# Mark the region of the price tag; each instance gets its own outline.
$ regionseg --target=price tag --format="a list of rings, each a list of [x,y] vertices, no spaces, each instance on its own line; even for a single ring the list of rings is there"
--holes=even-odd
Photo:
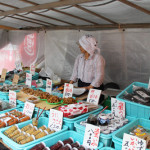
[[[148,89],[150,89],[150,77],[149,80]]]
[[[85,132],[84,137],[83,146],[85,146],[87,148],[97,148],[98,146],[100,134],[100,127],[89,124],[86,124]]]
[[[125,102],[120,101],[115,98],[111,98],[111,110],[112,114],[113,114],[118,117],[125,118]]]
[[[64,87],[63,98],[65,98],[72,97],[73,89],[73,84],[65,83]]]
[[[16,106],[16,92],[11,90],[9,90],[9,103],[14,106]]]
[[[7,69],[3,69],[2,72],[1,77],[1,81],[3,81],[4,83],[6,75],[7,71]]]
[[[34,110],[35,104],[28,102],[26,102],[24,106],[23,113],[31,118],[32,118],[32,115]]]
[[[20,61],[16,61],[15,64],[17,70],[22,70],[22,66]]]
[[[52,89],[52,80],[48,79],[47,78],[46,85],[46,92],[50,93],[51,95]]]
[[[101,90],[91,89],[90,89],[87,100],[87,102],[89,102],[93,104],[98,105],[100,96],[101,94]]]
[[[30,67],[30,72],[33,76],[35,73],[35,64],[31,64]]]
[[[12,84],[14,85],[18,84],[19,77],[20,76],[15,74],[13,80]]]
[[[26,86],[27,84],[30,88],[31,87],[32,79],[32,74],[28,73],[26,73]]]
[[[122,146],[122,150],[146,150],[146,141],[142,139],[135,136],[134,136],[124,133],[123,141]]]
[[[63,112],[53,109],[50,109],[49,122],[48,127],[53,130],[57,131],[61,130],[63,121]]]

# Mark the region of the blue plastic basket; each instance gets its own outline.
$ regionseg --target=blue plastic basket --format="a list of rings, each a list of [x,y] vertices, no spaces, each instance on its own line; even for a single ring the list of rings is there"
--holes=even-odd
[[[123,140],[123,136],[125,132],[126,133],[129,134],[130,130],[131,129],[135,126],[141,125],[142,126],[145,128],[150,130],[150,121],[145,119],[137,119],[132,122],[128,124],[119,130],[113,135],[113,139],[112,139],[114,143],[115,146],[115,150],[121,150]]]
[[[6,81],[4,83],[9,85],[13,83],[12,82],[8,80],[4,80]],[[0,85],[3,85],[3,83],[0,83]]]
[[[61,133],[53,137],[43,140],[43,142],[47,145],[45,146],[49,147],[55,144],[60,140],[62,140],[62,141],[71,137],[73,138],[74,142],[78,141],[82,146],[83,143],[84,135],[82,135],[74,131],[66,131],[63,133]],[[94,150],[102,150],[100,149],[104,146],[103,145],[100,141],[99,146]],[[31,145],[31,146],[26,148],[25,150],[29,150],[34,146],[37,144],[33,144],[35,145]]]
[[[124,90],[119,94],[118,94],[116,98],[118,99],[116,100],[124,101],[126,104],[125,103],[126,107],[126,115],[131,116],[138,118],[150,119],[150,106],[148,106],[140,104],[133,102],[132,102],[128,100],[123,99],[123,97],[125,94],[125,92],[132,93],[133,91],[133,85],[141,87],[148,88],[148,84],[138,82],[134,82],[130,85]]]
[[[100,112],[103,108],[101,105],[98,109],[92,111],[85,114],[84,114],[72,119],[64,117],[63,120],[64,125],[68,126],[69,130],[74,130],[75,129],[74,124],[75,122],[79,121],[88,116],[91,114]],[[51,111],[46,111],[46,112],[49,117],[49,112]]]
[[[114,148],[108,147],[104,147],[100,150],[116,150]]]
[[[105,145],[103,146],[107,146],[110,147],[112,144],[112,138],[113,134],[114,134],[118,131],[114,131],[113,133],[107,134],[100,133],[100,142],[101,142]],[[80,120],[74,123],[74,125],[76,129],[76,131],[82,134],[84,134],[85,130],[85,127],[81,125],[80,124],[81,121],[85,121],[88,117],[85,117]],[[135,118],[127,116],[126,118],[131,122],[131,121],[135,120]],[[107,114],[112,112],[109,110],[105,110],[103,113]],[[96,113],[94,114],[99,114],[97,113]],[[122,128],[118,129],[119,130]]]
[[[39,139],[37,139],[33,141],[22,145],[15,142],[3,134],[4,131],[10,127],[6,127],[5,129],[1,129],[0,132],[0,137],[2,138],[3,142],[14,150],[24,150],[25,148],[30,146],[34,144],[37,144],[42,141],[47,139],[48,138],[52,137],[58,134],[67,130],[68,128],[67,126],[63,126],[62,130],[56,132],[48,135]],[[48,126],[48,123],[49,119],[45,117],[41,117],[40,119],[39,117],[38,127],[42,126],[43,125]],[[33,122],[31,121],[33,120],[28,120],[28,121],[21,123],[18,124],[18,127],[21,128]]]

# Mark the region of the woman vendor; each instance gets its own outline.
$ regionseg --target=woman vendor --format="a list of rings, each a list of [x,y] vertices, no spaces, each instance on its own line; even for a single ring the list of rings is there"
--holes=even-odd
[[[96,39],[91,35],[85,35],[80,38],[78,43],[80,48],[81,54],[78,55],[75,61],[75,62],[72,75],[70,79],[70,83],[73,84],[74,82],[78,82],[78,87],[80,87],[84,88],[88,90],[92,88],[103,90],[104,86],[103,87],[104,74],[105,62],[104,58],[100,55],[100,49],[98,48]]]

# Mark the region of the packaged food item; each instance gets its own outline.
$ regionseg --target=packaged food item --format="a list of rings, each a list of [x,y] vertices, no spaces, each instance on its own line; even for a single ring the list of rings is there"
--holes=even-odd
[[[33,126],[38,126],[38,122],[37,118],[33,118],[32,121]]]
[[[71,144],[71,147],[74,148],[74,147],[77,148],[81,145],[80,144],[77,140],[76,142]]]
[[[32,133],[32,135],[36,136],[38,134],[41,132],[43,132],[43,130],[42,129],[38,129],[38,130]]]
[[[15,119],[12,119],[7,122],[7,126],[10,126],[18,123],[19,121],[19,119],[17,118],[13,118]]]
[[[16,138],[24,134],[24,132],[20,132],[20,133],[16,135],[13,137],[12,138],[12,139],[14,142]]]
[[[18,143],[20,144],[25,144],[34,140],[35,140],[35,137],[32,135],[23,140]]]
[[[72,144],[74,142],[72,138],[70,136],[70,138],[63,141],[64,145],[68,144]]]
[[[9,139],[10,138],[11,138],[20,133],[21,131],[22,130],[18,129],[13,132],[14,133],[8,134]]]
[[[66,144],[65,146],[60,148],[59,150],[71,150],[72,149],[70,145],[71,144]]]
[[[18,129],[18,127],[19,126],[15,125],[9,128],[5,131],[4,132],[4,133],[6,136],[11,133]]]
[[[57,150],[65,145],[64,144],[62,141],[58,141],[58,142],[50,147],[50,150]]]
[[[0,128],[6,127],[6,123],[2,121],[1,123],[0,121]]]
[[[36,128],[35,126],[31,128],[24,132],[31,134],[33,134],[36,130],[37,132],[37,126]]]
[[[90,114],[87,120],[87,124],[88,123],[95,125],[97,124],[97,117],[95,116],[96,115]]]
[[[41,132],[35,136],[35,139],[38,139],[43,137],[49,134],[48,133],[47,131],[42,131],[44,132]]]
[[[21,127],[21,131],[27,131],[28,129],[34,127],[32,126],[34,125],[30,124],[26,126],[25,125],[22,129]]]
[[[23,122],[31,119],[30,118],[29,116],[24,116],[26,117],[21,118],[19,122]]]
[[[19,142],[25,139],[31,135],[24,133],[18,137],[14,140],[16,143],[21,143]]]
[[[42,142],[38,144],[31,148],[30,150],[43,150],[46,146],[44,142]]]
[[[45,130],[46,128],[46,126],[44,125],[39,128],[40,129]]]

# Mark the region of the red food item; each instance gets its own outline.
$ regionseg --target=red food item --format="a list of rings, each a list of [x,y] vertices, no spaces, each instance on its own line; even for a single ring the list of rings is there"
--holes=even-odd
[[[68,138],[70,139],[67,139],[63,141],[64,145],[68,144],[72,144],[74,142],[72,138]]]
[[[6,127],[6,123],[4,122],[0,122],[0,128],[5,127]]]
[[[7,125],[10,126],[14,124],[18,123],[18,119],[16,118],[14,119],[12,119],[7,122]]]
[[[50,150],[57,150],[64,146],[64,145],[62,141],[58,141],[56,144],[50,147]]]
[[[30,150],[43,150],[45,147],[45,143],[42,142],[38,144],[31,148]]]
[[[24,116],[26,117],[21,118],[19,122],[23,122],[31,119],[30,118],[29,116]]]

